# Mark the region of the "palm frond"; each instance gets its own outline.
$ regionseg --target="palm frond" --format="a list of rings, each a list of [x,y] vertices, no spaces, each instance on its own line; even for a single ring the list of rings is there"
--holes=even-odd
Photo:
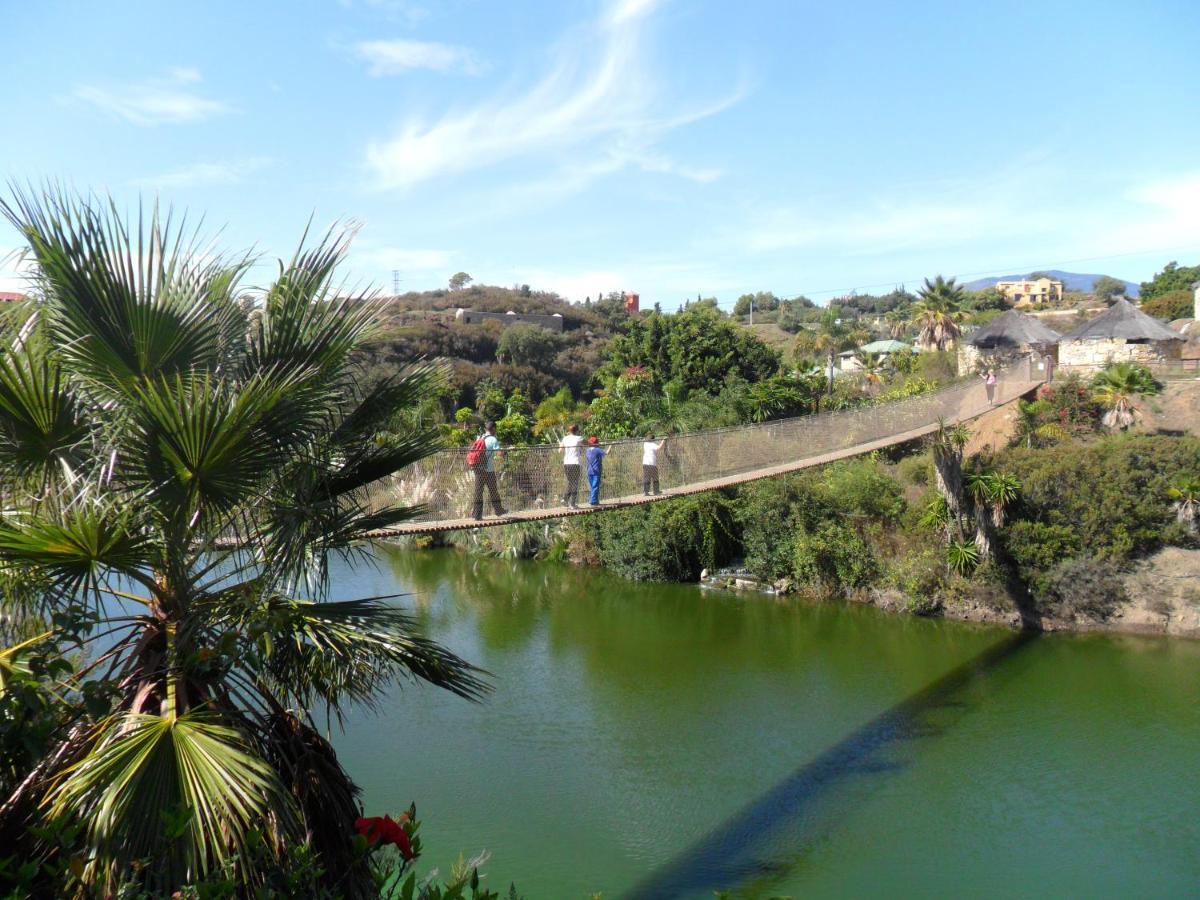
[[[331,230],[314,247],[306,248],[303,241],[290,263],[281,267],[279,275],[267,292],[251,333],[243,369],[244,375],[272,367],[311,372],[314,376],[327,374],[344,366],[351,352],[371,329],[377,316],[376,304],[369,296],[338,296],[333,284],[333,274],[345,255],[353,232]]]
[[[73,199],[62,193],[46,192],[37,200],[29,193],[16,192],[14,204],[0,203],[0,210],[27,239],[38,270],[60,356],[96,390],[117,396],[142,379],[214,367],[220,360],[225,323],[236,311],[229,294],[236,280],[227,265],[199,245],[197,233],[153,207],[145,224],[140,210],[136,229],[132,229],[111,200]],[[217,293],[224,295],[221,302],[212,302]]]
[[[117,715],[105,722],[90,753],[68,769],[47,800],[51,817],[76,819],[84,825],[91,857],[83,872],[86,883],[111,887],[130,878],[130,864],[150,857],[166,863],[146,872],[151,887],[178,884],[200,878],[231,861],[237,851],[244,849],[247,833],[270,817],[282,832],[295,831],[297,811],[272,768],[252,751],[242,734],[203,713],[192,711],[176,717],[141,714]]]
[[[153,542],[139,526],[137,508],[119,508],[112,502],[76,502],[60,514],[46,511],[0,517],[0,565],[46,579],[45,588],[59,598],[96,593],[108,576],[119,575],[135,579],[151,588],[155,587],[145,574],[156,559]]]
[[[88,433],[76,395],[63,371],[40,354],[27,353],[9,354],[0,355],[0,465],[17,478],[46,477],[61,469],[73,474],[80,462],[76,455]]]
[[[370,705],[377,701],[379,690],[398,677],[409,677],[441,687],[468,699],[480,699],[489,689],[480,671],[446,649],[420,635],[413,618],[378,598],[320,603],[277,596],[256,607],[229,604],[214,613],[245,630],[256,621],[269,637],[257,644],[257,665],[279,690],[304,707],[317,700],[335,708],[349,700]]]

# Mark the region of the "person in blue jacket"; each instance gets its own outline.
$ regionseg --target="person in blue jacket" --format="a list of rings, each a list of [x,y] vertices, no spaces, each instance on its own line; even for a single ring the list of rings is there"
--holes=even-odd
[[[603,458],[607,455],[607,451],[600,445],[597,437],[593,435],[588,438],[588,448],[586,452],[586,461],[587,473],[590,489],[589,502],[593,507],[600,504],[600,492],[603,469]]]

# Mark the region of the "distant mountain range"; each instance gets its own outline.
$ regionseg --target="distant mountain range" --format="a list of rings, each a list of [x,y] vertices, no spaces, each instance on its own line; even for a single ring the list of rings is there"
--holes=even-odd
[[[1063,281],[1065,290],[1089,293],[1093,290],[1094,283],[1104,275],[1075,273],[1058,270],[1041,270],[1055,279]],[[1028,279],[1031,273],[983,278],[972,281],[963,286],[970,290],[981,290],[994,285],[1000,281],[1012,281]],[[1126,289],[1126,296],[1132,299],[1138,297],[1140,288],[1139,284],[1125,281]]]

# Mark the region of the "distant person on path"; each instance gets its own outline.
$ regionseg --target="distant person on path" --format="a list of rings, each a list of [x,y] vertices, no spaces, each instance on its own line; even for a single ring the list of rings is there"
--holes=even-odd
[[[660,485],[658,463],[658,453],[666,443],[665,437],[662,441],[655,441],[655,434],[651,432],[646,434],[643,446],[642,468],[643,472],[643,492],[645,496],[660,495]]]
[[[980,376],[984,381],[986,394],[989,405],[994,405],[997,380],[994,370],[986,369]]]
[[[593,435],[588,437],[588,448],[586,452],[587,464],[587,472],[590,490],[589,501],[590,506],[597,506],[600,502],[600,492],[603,469],[603,458],[607,455],[607,451],[599,445],[598,437]]]
[[[497,453],[500,449],[500,443],[495,434],[496,426],[494,421],[487,421],[485,428],[485,433],[480,439],[482,443],[482,452],[477,460],[468,460],[472,465],[474,472],[474,491],[473,518],[480,521],[483,516],[485,486],[489,493],[493,511],[496,516],[506,516],[499,493],[495,466]],[[474,453],[477,448],[473,447],[469,454]]]
[[[565,488],[561,503],[574,509],[578,507],[578,496],[581,462],[581,455],[580,446],[583,442],[583,438],[579,434],[578,424],[571,424],[567,434],[560,440],[559,445],[563,452],[563,464],[565,484]]]

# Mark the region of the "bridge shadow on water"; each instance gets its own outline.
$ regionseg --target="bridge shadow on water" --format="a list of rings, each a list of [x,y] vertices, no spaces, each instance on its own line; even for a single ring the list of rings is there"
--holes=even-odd
[[[762,886],[787,874],[800,863],[806,851],[818,843],[836,812],[836,805],[853,786],[865,791],[871,784],[855,781],[885,774],[904,768],[898,752],[906,743],[940,734],[969,706],[962,693],[1037,639],[1037,631],[1024,630],[1002,639],[873,719],[775,786],[636,886],[627,896],[633,900],[651,900],[711,896],[713,891]]]

